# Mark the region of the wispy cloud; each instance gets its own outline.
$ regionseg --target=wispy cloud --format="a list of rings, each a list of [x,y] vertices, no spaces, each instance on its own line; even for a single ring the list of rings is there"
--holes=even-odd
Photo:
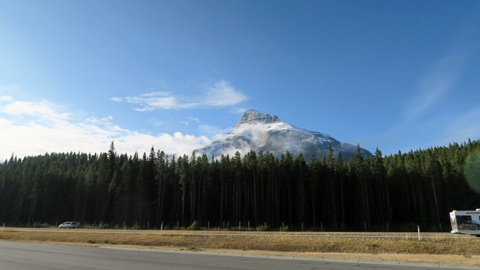
[[[0,96],[0,102],[3,101],[12,101],[13,99],[13,97],[9,96]]]
[[[110,99],[113,101],[120,102],[124,101],[122,99],[117,97],[114,97]]]
[[[142,94],[136,97],[129,97],[121,98],[115,97],[110,100],[118,102],[126,101],[126,102],[134,104],[138,104],[141,106],[133,109],[139,111],[152,111],[156,109],[175,109],[188,108],[193,106],[195,104],[182,104],[178,101],[176,97],[174,97],[168,92],[151,92],[153,93]]]
[[[0,85],[0,92],[7,92],[11,93],[13,92],[17,92],[21,89],[20,88],[17,84],[12,84],[8,85]]]
[[[110,116],[103,118],[92,117],[76,123],[68,117],[69,113],[60,112],[55,108],[60,106],[45,101],[37,102],[14,101],[13,98],[3,99],[0,105],[0,149],[0,160],[4,160],[10,157],[12,153],[19,157],[44,154],[48,152],[78,152],[96,153],[108,151],[109,142],[114,141],[118,152],[132,154],[136,152],[148,151],[153,146],[168,153],[190,154],[193,149],[200,148],[211,142],[209,138],[202,136],[185,135],[179,132],[172,134],[159,133],[154,135],[125,129],[113,123],[113,118]],[[28,118],[27,122],[23,121]]]
[[[417,92],[405,108],[402,121],[406,122],[414,120],[418,117],[425,115],[436,105],[451,92],[455,90],[460,91],[457,87],[458,82],[462,77],[470,60],[478,51],[480,40],[479,36],[480,32],[477,26],[480,22],[480,8],[475,8],[470,15],[466,17],[462,25],[458,30],[458,36],[452,41],[450,49],[443,56],[439,57],[438,61],[432,64],[430,71],[425,74],[419,82],[417,88]]]
[[[187,119],[194,122],[198,123],[202,122],[197,118],[191,117],[187,117]]]
[[[203,95],[196,97],[176,96],[169,92],[155,92],[139,95],[141,96],[120,98],[116,97],[110,99],[117,102],[124,101],[130,103],[139,105],[139,107],[133,108],[138,111],[148,111],[164,109],[164,110],[173,109],[189,109],[201,107],[225,107],[235,105],[249,99],[250,98],[234,88],[229,82],[222,80],[212,85],[208,86]],[[191,102],[192,100],[196,100],[196,102]]]
[[[425,113],[431,108],[443,97],[451,90],[455,87],[455,83],[461,74],[461,71],[466,63],[467,55],[464,53],[452,52],[445,56],[437,62],[427,74],[422,78],[417,87],[418,91],[417,93],[406,107],[404,113],[405,121],[411,121]]]
[[[163,122],[153,118],[148,121],[154,126],[161,126],[165,124]]]
[[[457,142],[459,143],[465,141],[469,138],[475,140],[480,138],[480,125],[477,124],[480,120],[480,104],[475,108],[471,109],[459,114],[454,116],[446,122],[444,121],[442,126],[443,128],[440,133],[438,139],[437,144],[441,145],[445,145],[452,142]]]
[[[232,108],[232,113],[237,114],[242,114],[247,110],[250,108],[239,107],[235,107],[237,108]]]
[[[214,139],[212,140],[220,140],[224,138],[226,133],[230,132],[233,128],[231,127],[225,129],[221,129],[215,126],[207,125],[203,124],[205,125],[199,125],[199,127],[198,127],[201,132],[201,133],[205,134],[210,137]]]
[[[470,59],[477,56],[480,40],[479,30],[477,26],[480,22],[480,9],[476,9],[470,17],[466,19],[458,34],[457,38],[453,40],[450,49],[438,57],[437,61],[432,63],[429,71],[425,73],[417,83],[416,90],[411,99],[406,103],[402,112],[389,130],[382,134],[366,138],[356,138],[355,141],[363,141],[366,148],[373,149],[377,146],[385,150],[386,154],[395,154],[398,150],[407,151],[446,145],[452,142],[463,142],[469,138],[474,139],[480,138],[480,127],[478,123],[480,119],[480,103],[473,107],[455,108],[449,107],[447,100],[453,93],[465,93],[459,86],[464,75],[465,77],[470,64]]]

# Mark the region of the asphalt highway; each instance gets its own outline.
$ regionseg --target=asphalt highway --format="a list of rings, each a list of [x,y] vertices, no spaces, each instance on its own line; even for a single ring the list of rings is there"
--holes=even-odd
[[[131,269],[142,270],[153,269],[157,270],[166,269],[177,270],[210,269],[244,269],[279,270],[296,269],[300,270],[307,269],[334,269],[338,270],[349,269],[363,270],[368,269],[412,269],[416,270],[429,269],[480,269],[480,268],[452,265],[445,265],[425,263],[378,262],[369,261],[347,260],[320,258],[316,259],[306,258],[255,256],[250,256],[201,252],[175,251],[165,251],[142,249],[127,249],[78,246],[4,241],[0,241],[0,270],[26,270],[81,269],[124,270]]]

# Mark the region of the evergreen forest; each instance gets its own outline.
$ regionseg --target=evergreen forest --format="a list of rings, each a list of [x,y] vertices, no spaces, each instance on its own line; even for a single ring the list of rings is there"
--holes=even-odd
[[[472,210],[480,207],[480,195],[473,190],[479,183],[468,183],[467,179],[474,179],[480,175],[480,141],[469,141],[464,143],[384,156],[379,149],[370,157],[363,157],[357,148],[357,156],[345,161],[340,156],[334,160],[332,148],[322,160],[311,156],[308,163],[302,155],[294,157],[287,152],[276,158],[269,152],[250,152],[245,155],[223,156],[216,158],[193,154],[174,157],[153,149],[142,155],[117,154],[113,141],[108,152],[97,154],[75,153],[56,153],[20,158],[14,156],[0,164],[0,221],[8,226],[32,226],[37,223],[55,225],[65,221],[75,221],[81,224],[107,224],[112,227],[163,228],[188,227],[193,223],[206,228],[257,228],[300,230],[360,231],[415,231],[418,224],[426,231],[450,231],[449,214],[452,210]]]

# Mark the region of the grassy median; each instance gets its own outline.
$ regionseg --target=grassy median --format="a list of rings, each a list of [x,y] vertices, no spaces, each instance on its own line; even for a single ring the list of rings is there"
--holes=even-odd
[[[83,230],[53,231],[49,232],[40,230],[22,231],[6,229],[0,232],[0,240],[24,241],[54,243],[67,243],[99,246],[140,247],[198,251],[203,250],[229,252],[241,252],[261,254],[268,254],[302,256],[329,257],[388,260],[419,261],[446,263],[480,264],[480,242],[472,237],[460,237],[453,239],[440,236],[429,238],[424,238],[420,241],[412,235],[405,234],[403,238],[372,238],[362,237],[346,238],[324,237],[287,237],[280,234],[271,234],[267,236],[244,235],[240,236],[222,235],[211,235],[207,232],[203,233],[199,232],[181,235],[172,235],[167,233],[186,233],[183,231],[163,233],[153,231],[137,232],[133,234],[124,233],[120,230],[107,232]]]

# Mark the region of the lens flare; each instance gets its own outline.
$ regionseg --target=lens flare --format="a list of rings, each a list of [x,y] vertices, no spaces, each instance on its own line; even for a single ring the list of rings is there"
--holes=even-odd
[[[474,152],[467,157],[465,166],[464,170],[464,174],[468,183],[472,190],[476,191],[474,192],[480,193],[480,149]]]

